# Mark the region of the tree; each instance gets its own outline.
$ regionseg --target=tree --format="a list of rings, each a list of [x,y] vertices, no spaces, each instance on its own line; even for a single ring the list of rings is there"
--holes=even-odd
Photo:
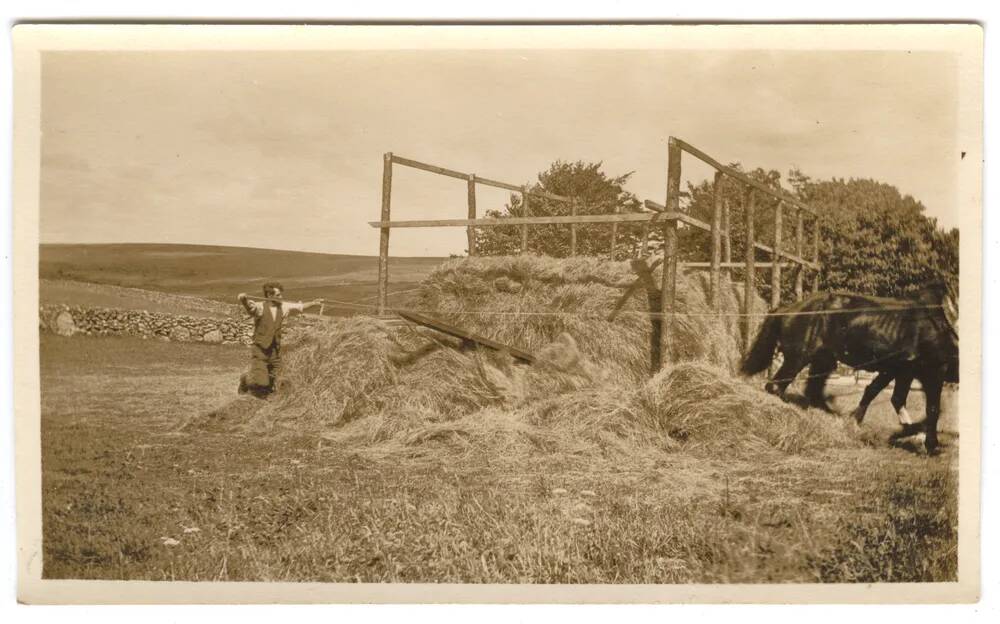
[[[576,202],[577,214],[613,214],[617,209],[624,213],[641,211],[641,202],[623,187],[633,173],[611,177],[601,170],[602,163],[569,162],[557,161],[539,175],[537,182],[528,186],[531,191],[544,192],[574,198]],[[512,255],[521,252],[521,226],[500,227],[476,229],[476,244],[478,252],[484,255]],[[530,226],[528,235],[530,251],[558,257],[568,256],[570,251],[570,227],[561,225]],[[577,255],[605,255],[610,252],[612,227],[606,223],[577,226]],[[642,229],[640,224],[619,224],[616,257],[620,259],[630,257],[641,243]],[[530,195],[528,210],[530,216],[568,216],[571,211],[571,204]],[[488,210],[484,216],[491,218],[519,217],[526,215],[520,194],[512,194],[509,202],[503,210]]]
[[[790,171],[787,180],[792,189],[782,187],[780,172],[758,169],[745,174],[757,181],[800,200],[818,212],[822,231],[820,251],[821,272],[820,289],[842,290],[882,296],[905,296],[934,281],[950,280],[957,288],[959,235],[957,230],[946,231],[939,229],[935,220],[924,215],[925,207],[911,196],[903,196],[894,186],[868,179],[814,181],[797,169]],[[740,263],[745,257],[745,231],[743,205],[745,187],[726,178],[722,191],[723,200],[730,208],[732,259]],[[773,244],[776,199],[758,191],[755,195],[754,227],[756,240],[769,246]],[[689,203],[681,209],[706,223],[713,218],[714,184],[708,180],[696,185],[688,185]],[[711,242],[709,233],[695,228],[683,228],[679,237],[681,260],[704,261],[708,259]],[[794,253],[796,241],[795,209],[787,207],[783,210],[782,247]],[[782,279],[782,300],[789,301],[793,294],[795,269],[784,269]],[[770,299],[770,269],[760,269],[756,275],[757,288],[766,299]],[[804,256],[811,259],[813,218],[806,214]],[[760,262],[771,262],[770,254],[756,249],[754,258]],[[737,162],[730,167],[741,170]]]
[[[935,219],[926,217],[924,205],[909,195],[903,195],[893,186],[870,179],[835,179],[815,182],[799,172],[793,172],[792,183],[798,196],[818,211],[824,228],[821,247],[822,287],[831,290],[848,290],[884,296],[904,296],[912,293],[932,282],[947,281],[958,287],[958,230],[945,231],[939,228]]]

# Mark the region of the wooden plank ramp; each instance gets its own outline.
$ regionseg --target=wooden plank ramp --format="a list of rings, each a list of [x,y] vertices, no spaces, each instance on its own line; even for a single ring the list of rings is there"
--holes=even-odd
[[[440,320],[410,311],[397,310],[396,313],[403,319],[437,331],[462,340],[465,345],[471,344],[481,346],[497,351],[507,353],[517,360],[533,365],[537,360],[533,354],[460,328]]]

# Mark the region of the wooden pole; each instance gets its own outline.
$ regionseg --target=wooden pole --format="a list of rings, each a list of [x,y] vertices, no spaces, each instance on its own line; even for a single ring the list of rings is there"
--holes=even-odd
[[[730,206],[728,201],[723,200],[722,223],[722,228],[725,233],[722,240],[723,244],[723,263],[732,264],[732,240],[730,214]],[[731,272],[727,270],[727,277],[729,277]]]
[[[473,219],[477,218],[476,196],[476,178],[475,174],[468,174],[467,183],[468,218]],[[476,256],[476,240],[475,229],[472,225],[467,228],[468,248],[468,256]]]
[[[748,352],[752,338],[751,334],[752,326],[751,314],[753,313],[753,306],[755,291],[755,245],[754,226],[755,196],[752,187],[744,190],[743,203],[745,222],[745,272],[744,295],[744,321],[745,325],[744,342],[744,355]]]
[[[618,229],[618,225],[617,222],[612,224],[611,231],[610,260],[613,261],[616,259],[616,253]],[[615,214],[621,214],[621,209],[620,205],[616,205],[614,211]]]
[[[771,309],[775,309],[780,306],[781,298],[781,279],[782,271],[780,262],[781,260],[781,248],[783,233],[783,219],[782,202],[779,200],[775,207],[774,224],[774,230],[771,278]]]
[[[677,261],[677,220],[668,218],[664,224],[664,255],[661,291],[661,337],[660,364],[658,368],[662,368],[665,359],[673,357],[672,344],[672,314],[675,309]],[[668,144],[667,188],[665,206],[666,212],[678,212],[681,174],[681,149],[674,138],[670,137]]]
[[[721,224],[723,209],[723,196],[722,189],[724,176],[721,171],[716,171],[714,179],[713,190],[714,194],[713,203],[713,212],[711,226],[711,255],[710,286],[709,290],[711,307],[717,313],[721,308],[720,285],[721,241]]]
[[[649,248],[650,226],[648,222],[644,222],[642,226],[642,239],[640,249],[640,258],[646,258],[649,252]]]
[[[820,226],[819,221],[817,218],[814,223],[813,240],[813,261],[818,267],[819,263],[820,247]],[[818,292],[820,283],[820,271],[817,267],[814,272],[812,290],[814,292]]]
[[[804,257],[804,234],[803,211],[797,208],[796,213],[796,255],[801,258]],[[795,296],[797,302],[803,300],[804,286],[804,267],[799,265],[796,271],[795,288]]]
[[[385,315],[387,307],[389,243],[390,227],[381,227],[380,232],[380,240],[378,270],[378,293],[377,312],[379,316]],[[382,188],[381,213],[381,221],[386,222],[390,220],[391,191],[392,181],[392,152],[384,153]]]
[[[577,225],[571,223],[570,228],[570,257],[574,257],[576,255],[577,241]],[[576,216],[577,212],[577,203],[574,199],[570,206],[570,216]]]
[[[521,226],[521,253],[525,255],[528,251],[528,225],[526,224]],[[522,196],[521,194],[524,217],[529,217],[530,213],[529,194],[526,186],[522,188]]]

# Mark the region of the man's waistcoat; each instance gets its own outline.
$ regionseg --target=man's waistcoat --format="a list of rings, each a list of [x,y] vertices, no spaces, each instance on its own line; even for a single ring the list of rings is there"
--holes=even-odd
[[[280,305],[276,308],[272,306],[269,302],[265,302],[263,311],[261,315],[255,318],[255,323],[253,340],[255,344],[265,349],[271,346],[273,342],[280,342],[282,324],[284,316],[284,312]]]

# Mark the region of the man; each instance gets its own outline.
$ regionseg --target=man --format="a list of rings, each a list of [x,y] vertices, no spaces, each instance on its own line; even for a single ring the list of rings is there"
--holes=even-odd
[[[281,332],[284,320],[293,312],[300,313],[311,307],[320,305],[321,301],[313,301],[308,303],[283,301],[283,286],[276,282],[269,282],[263,286],[265,301],[253,301],[244,293],[238,294],[238,299],[248,314],[254,317],[253,341],[251,347],[250,371],[240,376],[239,394],[250,393],[261,399],[276,389],[276,380],[280,365]]]

